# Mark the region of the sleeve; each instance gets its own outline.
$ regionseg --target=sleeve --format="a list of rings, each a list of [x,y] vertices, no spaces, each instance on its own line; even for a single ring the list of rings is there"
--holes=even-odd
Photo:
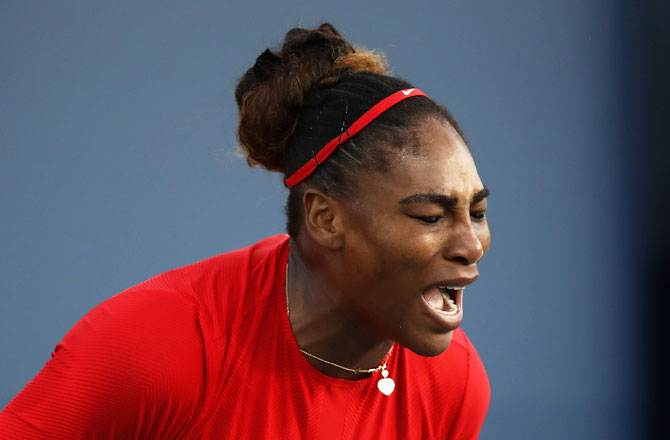
[[[0,440],[29,439],[144,439],[183,438],[197,416],[203,391],[204,369],[202,334],[199,330],[197,307],[181,296],[168,292],[135,290],[124,292],[104,302],[81,319],[55,348],[51,358],[37,375],[0,413]]]
[[[490,401],[490,386],[487,374],[480,358],[474,347],[465,334],[463,334],[468,350],[468,378],[460,408],[459,413],[448,438],[452,440],[475,440],[479,437],[479,433],[484,422]]]

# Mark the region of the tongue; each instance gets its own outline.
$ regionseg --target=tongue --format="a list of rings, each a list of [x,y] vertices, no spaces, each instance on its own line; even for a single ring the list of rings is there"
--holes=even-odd
[[[437,310],[443,310],[445,305],[444,299],[439,289],[435,287],[423,292],[423,297],[429,305],[433,308]]]

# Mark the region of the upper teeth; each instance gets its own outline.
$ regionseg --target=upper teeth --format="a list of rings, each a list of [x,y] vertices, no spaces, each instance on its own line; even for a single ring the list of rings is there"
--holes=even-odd
[[[465,288],[466,287],[456,286],[437,286],[441,289],[454,290],[464,290]]]

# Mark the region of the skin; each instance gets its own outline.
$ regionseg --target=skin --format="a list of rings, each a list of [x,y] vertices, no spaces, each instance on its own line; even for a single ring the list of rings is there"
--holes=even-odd
[[[289,264],[289,319],[298,346],[310,353],[350,368],[374,368],[380,364],[394,341],[422,356],[437,356],[449,347],[454,329],[437,325],[426,308],[422,295],[430,286],[445,280],[461,279],[471,283],[478,275],[477,263],[490,247],[490,234],[485,214],[487,192],[477,172],[471,153],[460,136],[451,127],[440,121],[429,119],[420,123],[418,154],[402,155],[387,172],[361,172],[357,179],[359,191],[355,200],[336,200],[315,189],[306,189],[303,201],[305,221],[297,240],[292,240]],[[329,376],[359,380],[367,376],[359,373],[350,373],[306,357],[313,366]]]

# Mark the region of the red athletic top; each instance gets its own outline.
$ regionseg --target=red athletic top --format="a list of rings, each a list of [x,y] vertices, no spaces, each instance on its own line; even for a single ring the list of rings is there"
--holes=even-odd
[[[41,372],[0,412],[0,439],[418,439],[476,439],[489,404],[489,382],[476,351],[462,330],[456,330],[450,347],[443,354],[432,358],[423,358],[402,347],[394,348],[387,367],[397,386],[389,397],[377,390],[378,371],[365,380],[351,381],[326,376],[309,364],[296,345],[287,316],[284,289],[286,264],[289,252],[288,237],[280,234],[243,249],[161,274],[107,300],[85,315],[64,337]]]

